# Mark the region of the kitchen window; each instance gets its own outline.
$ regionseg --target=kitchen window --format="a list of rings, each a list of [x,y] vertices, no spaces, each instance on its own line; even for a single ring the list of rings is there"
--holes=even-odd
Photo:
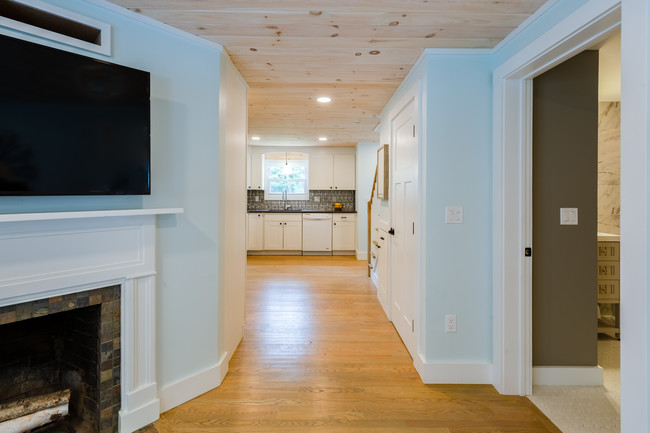
[[[287,195],[286,199],[291,200],[309,200],[308,175],[308,161],[305,154],[292,154],[298,155],[302,159],[294,159],[296,156],[289,157],[288,153],[283,159],[265,159],[265,200],[282,200],[285,190]]]

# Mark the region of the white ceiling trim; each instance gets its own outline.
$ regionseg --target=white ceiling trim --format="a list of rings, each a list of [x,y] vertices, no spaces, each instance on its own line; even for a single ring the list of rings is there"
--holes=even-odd
[[[86,0],[86,2],[134,20],[157,29],[162,30],[193,42],[215,50],[220,53],[225,51],[222,45],[195,35],[148,17],[144,15],[107,1],[108,0]]]

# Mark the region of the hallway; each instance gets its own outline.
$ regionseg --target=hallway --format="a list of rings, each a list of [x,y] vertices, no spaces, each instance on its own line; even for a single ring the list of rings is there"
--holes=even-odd
[[[439,385],[423,385],[414,368],[411,358],[377,301],[375,289],[366,273],[366,263],[347,256],[319,257],[288,256],[284,257],[254,256],[248,258],[246,327],[244,339],[231,360],[228,374],[220,387],[163,414],[155,425],[160,433],[201,432],[390,432],[469,433],[492,432],[560,432],[526,397],[500,396],[491,386]]]

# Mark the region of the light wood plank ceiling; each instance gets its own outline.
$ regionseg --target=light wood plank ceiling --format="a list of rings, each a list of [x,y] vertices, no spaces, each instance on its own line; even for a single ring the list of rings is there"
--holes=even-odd
[[[492,48],[541,6],[546,0],[204,0],[110,0],[115,3],[162,22],[223,45],[249,85],[249,143],[263,145],[353,145],[361,141],[379,141],[379,134],[375,132],[380,112],[425,48]],[[315,102],[318,96],[329,96],[333,101],[327,105]],[[258,136],[262,139],[252,143],[251,136]],[[328,137],[327,142],[319,141],[319,137]]]

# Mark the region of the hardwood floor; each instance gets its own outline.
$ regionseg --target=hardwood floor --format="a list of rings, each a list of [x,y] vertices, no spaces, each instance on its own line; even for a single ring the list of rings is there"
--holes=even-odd
[[[525,397],[499,395],[492,386],[467,385],[424,385],[413,367],[412,360],[377,301],[374,287],[366,275],[366,262],[343,256],[327,257],[273,257],[255,256],[248,259],[247,318],[244,339],[231,361],[229,373],[220,387],[163,414],[155,426],[160,433],[209,432],[369,432],[376,433],[425,432],[433,433],[528,432],[561,432]]]

